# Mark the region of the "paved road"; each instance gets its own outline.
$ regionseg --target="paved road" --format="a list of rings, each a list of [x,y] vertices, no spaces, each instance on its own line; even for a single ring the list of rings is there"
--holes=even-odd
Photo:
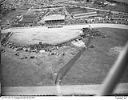
[[[95,24],[84,24],[80,25],[82,24],[78,25],[67,25],[63,26],[63,29],[77,29],[75,30],[80,29],[87,27],[91,27],[90,26],[93,28],[104,28],[102,27],[114,28],[127,29],[128,29],[128,25],[118,24],[111,24],[107,23],[109,24],[104,23],[106,24],[102,23],[99,23]],[[33,29],[37,30],[40,29],[44,30],[49,29],[45,26],[38,26],[34,27],[19,27],[6,29],[1,31],[3,33],[10,32],[8,31],[13,31],[15,29],[19,30],[20,29],[25,29],[23,28],[28,29]],[[56,28],[56,30],[58,29],[60,28]]]
[[[87,27],[98,28],[105,28],[103,27],[112,28],[117,28],[124,29],[128,29],[128,25],[116,24],[111,24],[107,23],[109,24],[104,23],[106,24],[100,23],[96,24],[87,24],[83,25],[85,24],[81,25],[69,25],[63,26],[63,28],[68,29],[77,29],[75,30],[80,29]]]

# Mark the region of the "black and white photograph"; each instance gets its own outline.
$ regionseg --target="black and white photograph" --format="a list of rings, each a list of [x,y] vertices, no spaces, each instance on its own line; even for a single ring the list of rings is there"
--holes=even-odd
[[[128,96],[128,0],[0,0],[0,32],[1,42],[0,47],[1,57],[0,78],[0,82],[1,96],[58,96],[56,97],[65,96],[63,97],[72,96],[83,97],[90,96],[88,97],[97,96]]]

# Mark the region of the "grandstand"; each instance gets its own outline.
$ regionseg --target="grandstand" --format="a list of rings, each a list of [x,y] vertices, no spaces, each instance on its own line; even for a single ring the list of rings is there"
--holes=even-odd
[[[65,15],[57,14],[51,14],[53,15],[49,15],[42,18],[39,23],[48,24],[50,25],[51,24],[64,23],[65,21]]]

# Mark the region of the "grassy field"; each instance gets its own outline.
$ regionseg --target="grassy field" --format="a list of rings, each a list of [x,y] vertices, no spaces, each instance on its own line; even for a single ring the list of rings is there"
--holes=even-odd
[[[14,55],[16,52],[12,50],[6,48],[6,52],[1,54],[2,72],[2,85],[5,86],[39,86],[50,85],[54,85],[55,78],[56,76],[56,72],[61,68],[72,58],[74,54],[78,51],[77,48],[71,46],[67,46],[59,48],[60,49],[55,52],[61,53],[65,53],[65,55],[59,55],[61,56],[53,55],[49,56],[46,54],[41,54],[29,53],[19,52],[19,56]],[[94,48],[89,48],[80,58],[71,69],[67,74],[62,81],[62,84],[78,84],[76,85],[83,84],[95,84],[102,83],[108,72],[112,66],[118,55],[118,51],[117,53],[114,52],[112,48],[116,47],[120,47],[124,46],[124,45],[128,39],[128,30],[122,29],[101,28],[98,29],[103,33],[106,34],[107,38],[104,38],[98,37],[93,40],[90,45],[94,45]],[[128,68],[122,79],[121,80],[122,83],[128,82],[128,72],[127,74]],[[30,59],[30,56],[34,56],[32,55],[37,56],[33,59]],[[22,59],[26,57],[28,58],[24,59]]]
[[[115,29],[107,28],[101,28],[100,31],[104,33],[109,37],[105,39],[101,38],[95,38],[92,42],[91,44],[95,46],[95,48],[91,48],[87,51],[81,57],[72,68],[67,75],[63,81],[63,84],[92,84],[96,83],[99,84],[103,81],[107,74],[110,69],[114,63],[118,55],[117,53],[111,52],[111,48],[117,47],[121,47],[125,44],[128,39],[128,33],[127,35],[128,30]],[[121,82],[128,82],[127,76],[128,78],[128,72],[127,74],[128,68],[126,72],[125,73],[125,74],[121,80]]]

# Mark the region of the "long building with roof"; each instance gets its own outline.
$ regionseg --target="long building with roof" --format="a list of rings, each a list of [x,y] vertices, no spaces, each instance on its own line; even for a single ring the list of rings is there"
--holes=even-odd
[[[98,16],[97,15],[97,11],[96,11],[92,9],[88,9],[80,7],[67,7],[67,9],[66,9],[69,13],[70,14],[71,14],[73,18],[80,18],[87,17],[85,18],[92,17]]]
[[[51,15],[45,16],[41,19],[39,23],[50,24],[63,23],[65,22],[65,15],[59,14],[53,14]]]

